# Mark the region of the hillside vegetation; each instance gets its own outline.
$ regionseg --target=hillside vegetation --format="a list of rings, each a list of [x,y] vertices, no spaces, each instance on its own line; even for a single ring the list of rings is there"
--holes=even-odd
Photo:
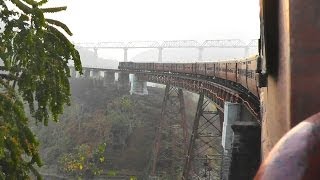
[[[70,107],[66,107],[65,112],[58,123],[49,123],[48,127],[44,127],[40,124],[31,126],[40,141],[40,153],[43,158],[44,166],[39,170],[43,174],[59,175],[65,177],[79,177],[91,179],[94,177],[109,176],[134,176],[140,178],[146,177],[150,167],[150,161],[157,122],[160,120],[161,106],[165,89],[148,87],[149,95],[144,96],[134,95],[129,95],[127,90],[122,89],[118,89],[116,85],[109,85],[106,87],[92,87],[92,80],[82,80],[71,80],[72,102]],[[187,107],[191,109],[195,106],[192,99],[186,100]],[[193,118],[193,109],[188,114],[189,120]]]

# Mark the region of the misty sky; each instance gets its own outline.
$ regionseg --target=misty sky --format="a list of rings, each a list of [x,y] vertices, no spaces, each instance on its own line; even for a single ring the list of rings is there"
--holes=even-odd
[[[208,39],[228,39],[232,38],[247,39],[257,39],[259,36],[259,0],[89,0],[49,0],[49,5],[68,5],[67,11],[53,16],[68,25],[74,34],[71,39],[75,42],[114,41],[156,40],[173,40],[190,39],[202,41]]]

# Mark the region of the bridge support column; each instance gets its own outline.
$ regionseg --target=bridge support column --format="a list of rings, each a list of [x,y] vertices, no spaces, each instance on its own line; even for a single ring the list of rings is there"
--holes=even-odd
[[[104,74],[104,83],[103,81],[104,86],[107,86],[109,84],[114,84],[115,80],[115,72],[111,72],[105,71]]]
[[[180,89],[167,85],[165,91],[162,107],[161,116],[156,132],[154,143],[151,173],[150,179],[156,179],[160,175],[159,172],[170,172],[167,175],[173,179],[180,179],[179,174],[182,172],[177,172],[177,169],[182,166],[184,157],[185,155],[184,151],[187,147],[186,141],[187,137],[187,124],[186,119],[183,93],[182,89]]]
[[[231,147],[233,135],[233,130],[232,132],[231,126],[235,121],[239,121],[240,119],[241,104],[235,103],[226,102],[224,106],[224,117],[222,139],[222,145],[224,149],[225,152],[231,150]]]
[[[249,179],[253,179],[260,162],[260,125],[254,119],[245,107],[241,104],[233,103],[226,102],[224,106],[224,118],[222,138],[222,145],[224,149],[224,152],[221,170],[221,178],[224,180]]]
[[[205,177],[209,179],[219,179],[221,174],[220,167],[222,156],[221,137],[221,129],[219,116],[217,111],[214,107],[210,107],[211,103],[210,101],[204,98],[204,94],[200,93],[198,104],[189,144],[185,163],[183,171],[183,175],[182,179],[187,180],[197,179],[197,177]]]
[[[127,72],[118,72],[118,90],[125,91],[129,92],[130,88],[129,73]]]
[[[98,87],[102,86],[102,82],[103,82],[101,79],[101,75],[99,70],[91,70],[91,78],[93,81],[93,85],[94,87]]]
[[[162,61],[163,48],[161,47],[159,48],[158,49],[158,62],[161,63]]]
[[[128,48],[124,48],[123,51],[124,49],[124,62],[127,62],[128,60]]]
[[[96,79],[100,79],[101,78],[100,73],[100,71],[98,70],[91,70],[91,73],[90,74],[91,78]]]
[[[236,103],[232,103],[226,102],[224,106],[224,119],[223,123],[222,140],[222,145],[224,149],[223,155],[223,159],[221,167],[221,179],[225,180],[229,180],[230,169],[232,158],[232,150],[231,152],[232,147],[233,135],[233,131],[231,127],[231,125],[233,125],[235,121],[239,121],[240,118],[241,104]]]
[[[232,163],[231,163],[229,179],[233,180],[244,179],[253,179],[257,171],[260,164],[261,148],[260,139],[261,128],[260,125],[253,121],[239,121],[232,124],[232,129],[234,133],[233,139],[232,156]]]
[[[98,48],[94,48],[94,56],[97,61],[98,59]]]
[[[203,59],[203,52],[204,48],[203,47],[199,47],[198,50],[199,50],[198,55],[198,61],[202,61]]]
[[[77,72],[74,67],[70,67],[70,77],[72,78],[76,78],[76,72]]]
[[[86,78],[90,78],[90,74],[91,70],[89,69],[83,69],[83,77]]]
[[[139,75],[140,74],[134,74],[132,80],[131,85],[130,94],[147,95],[148,93],[147,86],[147,82],[142,80],[140,80]]]

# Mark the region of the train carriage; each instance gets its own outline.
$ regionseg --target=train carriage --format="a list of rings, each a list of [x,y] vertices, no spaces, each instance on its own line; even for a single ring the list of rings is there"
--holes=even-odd
[[[237,62],[235,61],[231,61],[226,63],[227,64],[226,67],[227,65],[226,70],[226,77],[227,77],[226,79],[235,83],[237,82]]]
[[[215,77],[215,64],[217,63],[209,62],[211,63],[206,63],[206,75],[211,77]]]
[[[142,65],[139,66],[139,70],[142,71],[148,69],[148,63],[138,63]]]
[[[147,63],[147,70],[152,71],[154,70],[154,63]]]
[[[201,75],[206,76],[206,63],[195,63],[196,69],[195,68],[195,73]]]
[[[225,83],[228,79],[227,83],[231,81],[232,82],[240,84],[245,88],[249,90],[251,93],[257,97],[259,97],[259,90],[257,86],[256,72],[257,70],[257,60],[258,56],[254,56],[249,58],[238,61],[228,61],[212,62],[202,63],[204,62],[196,63],[144,63],[122,62],[119,63],[119,69],[124,70],[150,71],[165,72],[178,73],[182,73],[194,76],[205,76],[209,78],[218,77],[218,82]]]
[[[139,70],[140,63],[134,63],[133,69],[135,70]]]
[[[256,69],[257,71],[257,56],[250,58],[246,61],[247,67],[247,83],[249,91],[253,93],[256,97],[259,97],[259,94],[257,84]]]
[[[192,74],[193,72],[193,64],[191,63],[184,63],[184,68],[183,72],[187,74]]]
[[[119,62],[118,69],[125,69],[125,62]]]
[[[246,59],[242,60],[237,62],[237,82],[243,86],[243,87],[247,89],[248,88],[247,83],[246,72],[247,70]]]
[[[176,68],[176,72],[181,73],[185,72],[184,71],[184,64],[180,63],[177,63]]]
[[[154,65],[155,71],[163,71],[164,68],[164,64],[162,63],[155,63]]]
[[[169,70],[173,73],[176,73],[177,71],[177,64],[176,63],[172,63],[171,66],[171,70]]]
[[[118,69],[125,70],[132,68],[133,63],[129,64],[132,66],[130,68],[128,63],[131,63],[129,62],[120,62],[118,68]]]
[[[217,61],[217,63],[215,63],[215,77],[221,78],[220,77],[220,65]]]
[[[218,77],[222,79],[228,79],[226,78],[227,76],[226,72],[227,74],[226,68],[227,70],[227,63],[224,61],[216,63],[220,66],[218,66],[218,71],[216,75]]]
[[[163,71],[168,72],[172,71],[171,70],[171,67],[172,63],[163,63]]]

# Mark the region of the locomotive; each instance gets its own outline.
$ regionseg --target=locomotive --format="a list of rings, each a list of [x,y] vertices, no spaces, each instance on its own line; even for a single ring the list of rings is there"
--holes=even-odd
[[[259,90],[257,86],[257,78],[256,76],[259,57],[258,55],[247,58],[231,61],[208,62],[186,63],[145,63],[123,62],[119,62],[119,69],[124,70],[143,71],[165,73],[177,73],[192,76],[202,77],[207,79],[211,79],[217,82],[239,87],[247,90],[251,93],[256,97],[259,97]]]

